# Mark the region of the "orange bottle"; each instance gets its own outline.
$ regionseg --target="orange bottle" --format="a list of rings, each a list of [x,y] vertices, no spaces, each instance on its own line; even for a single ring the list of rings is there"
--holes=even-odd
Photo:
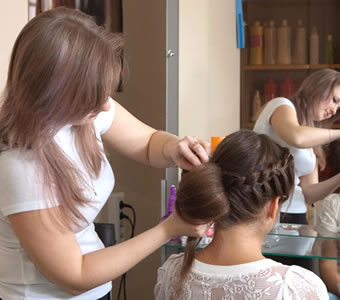
[[[212,136],[211,139],[211,155],[213,154],[218,145],[225,137],[217,136]]]

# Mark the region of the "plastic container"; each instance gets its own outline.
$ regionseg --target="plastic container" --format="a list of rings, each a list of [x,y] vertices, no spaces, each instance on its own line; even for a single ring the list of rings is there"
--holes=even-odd
[[[313,26],[311,32],[310,36],[309,53],[310,64],[319,64],[319,36],[317,30],[315,26]]]
[[[269,77],[267,81],[264,85],[264,102],[266,103],[272,99],[277,97],[277,85],[273,78]]]
[[[225,137],[221,136],[212,136],[211,139],[211,155],[213,154],[218,145]]]
[[[264,64],[275,64],[276,62],[276,48],[277,38],[276,34],[277,34],[274,21],[270,20],[269,25],[264,27]]]
[[[295,42],[294,46],[293,57],[293,64],[306,64],[307,62],[307,45],[306,34],[306,30],[301,19],[299,19],[298,22],[298,26],[296,30]]]
[[[331,34],[330,33],[327,37],[326,52],[326,63],[329,64],[333,64],[334,62],[334,56],[333,39]]]
[[[176,200],[176,187],[175,185],[171,185],[170,188],[168,203],[167,213],[161,218],[161,221],[165,220],[168,216],[169,217],[172,212],[173,212],[175,200]]]
[[[281,83],[280,86],[280,96],[283,97],[290,99],[294,94],[295,92],[295,85],[291,79],[290,77],[286,77]]]
[[[260,22],[256,21],[251,27],[250,25],[250,57],[249,64],[254,65],[262,65],[263,63],[263,26],[260,25]]]
[[[291,38],[290,27],[289,27],[286,19],[284,19],[281,24],[278,28],[278,38],[277,42],[278,46],[277,53],[277,64],[291,64],[292,60],[291,59]]]
[[[252,105],[252,117],[251,119],[254,123],[257,120],[260,110],[261,112],[262,102],[259,90],[256,90],[253,98]]]

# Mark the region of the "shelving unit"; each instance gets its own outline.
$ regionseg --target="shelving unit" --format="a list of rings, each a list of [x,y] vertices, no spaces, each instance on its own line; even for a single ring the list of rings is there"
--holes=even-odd
[[[311,73],[320,69],[330,68],[340,70],[340,35],[338,32],[338,15],[340,11],[340,1],[333,0],[243,0],[243,4],[245,24],[246,48],[241,50],[241,122],[240,127],[251,129],[254,124],[251,120],[252,112],[252,101],[255,91],[259,90],[263,100],[264,90],[264,85],[269,77],[273,78],[276,82],[279,90],[279,85],[286,77],[290,77],[294,81],[296,90],[303,79]],[[264,65],[249,65],[249,41],[250,39],[249,28],[254,22],[267,23],[273,19],[276,29],[284,18],[286,19],[291,29],[291,48],[293,53],[295,38],[295,30],[297,26],[297,21],[301,19],[306,30],[307,42],[307,60],[309,63],[309,38],[312,26],[316,26],[319,36],[320,45],[319,50],[319,58],[320,64],[310,64]],[[325,59],[326,39],[328,34],[333,35],[334,51],[334,64],[327,64]],[[340,128],[340,124],[336,124],[335,128]],[[280,96],[279,91],[277,96]]]

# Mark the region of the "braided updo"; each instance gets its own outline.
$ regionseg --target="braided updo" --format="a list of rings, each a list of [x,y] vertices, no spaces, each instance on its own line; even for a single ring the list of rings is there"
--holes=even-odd
[[[219,145],[213,155],[210,162],[197,170],[183,175],[179,185],[176,202],[176,211],[181,218],[192,224],[203,224],[213,221],[219,226],[226,227],[238,224],[252,222],[258,219],[267,203],[278,196],[281,204],[288,199],[293,190],[294,184],[294,167],[293,158],[288,149],[280,146],[267,136],[248,130],[240,130],[226,137]],[[190,270],[198,240],[189,237],[184,259],[180,282],[183,282],[185,276]]]

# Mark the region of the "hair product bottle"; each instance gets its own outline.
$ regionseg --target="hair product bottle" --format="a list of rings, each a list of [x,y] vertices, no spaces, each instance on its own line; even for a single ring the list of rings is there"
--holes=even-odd
[[[255,122],[256,121],[262,106],[262,102],[259,90],[256,90],[252,101],[252,114],[251,121]]]
[[[264,85],[264,102],[266,103],[272,99],[277,97],[277,85],[273,78],[269,77],[267,81]]]
[[[309,54],[310,64],[319,64],[319,36],[317,30],[315,26],[313,26],[311,32],[310,37]]]
[[[299,19],[298,22],[298,26],[296,30],[296,34],[294,47],[293,56],[293,64],[306,64],[307,62],[307,58],[306,37],[306,30],[301,19]]]
[[[290,97],[294,95],[295,91],[295,86],[293,82],[290,77],[287,77],[281,82],[280,87],[280,96],[283,97],[290,99]]]
[[[291,36],[290,31],[290,27],[289,27],[286,19],[283,19],[281,24],[278,28],[278,41],[277,60],[277,64],[291,64],[291,42],[290,40]]]
[[[269,25],[264,28],[264,64],[275,64],[276,62],[276,30],[275,25],[273,20],[269,21]]]
[[[220,142],[222,142],[222,140],[226,137],[224,136],[211,136],[211,151],[210,149],[211,155],[212,155],[216,149]]]
[[[333,64],[334,62],[334,56],[333,43],[333,39],[331,34],[328,34],[327,38],[326,51],[326,63],[329,64]]]
[[[259,24],[261,23],[257,21],[251,26],[250,27],[250,57],[249,64],[254,65],[262,65],[263,63],[263,27]]]

